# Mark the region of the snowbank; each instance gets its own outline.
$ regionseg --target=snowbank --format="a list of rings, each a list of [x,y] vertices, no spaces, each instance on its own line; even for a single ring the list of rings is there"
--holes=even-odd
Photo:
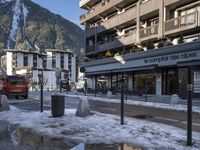
[[[21,127],[28,128],[42,135],[46,135],[52,137],[63,138],[67,140],[71,140],[82,143],[104,143],[108,144],[117,143],[126,143],[132,145],[139,145],[146,148],[151,149],[167,149],[188,150],[192,149],[195,150],[199,150],[200,144],[200,133],[196,132],[193,132],[193,140],[196,142],[192,148],[186,146],[186,131],[178,128],[166,125],[125,117],[125,125],[121,126],[119,116],[109,115],[94,112],[94,115],[89,116],[85,118],[76,117],[75,115],[76,109],[65,109],[65,116],[58,118],[52,118],[50,110],[43,113],[37,112],[23,111],[16,108],[12,106],[11,111],[5,112],[0,112],[0,120],[4,120],[17,125]]]

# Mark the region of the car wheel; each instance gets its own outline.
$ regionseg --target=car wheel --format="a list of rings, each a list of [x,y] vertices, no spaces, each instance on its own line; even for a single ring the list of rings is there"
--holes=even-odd
[[[25,94],[24,99],[28,99],[28,95],[26,95]]]

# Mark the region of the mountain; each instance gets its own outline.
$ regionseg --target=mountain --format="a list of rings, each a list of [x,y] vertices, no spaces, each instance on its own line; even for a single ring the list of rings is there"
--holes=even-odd
[[[58,49],[65,50],[69,48],[73,48],[79,50],[84,47],[84,31],[78,26],[71,21],[67,20],[60,16],[52,13],[48,10],[36,4],[30,0],[0,0],[0,49],[11,49],[15,48],[18,49],[22,49],[35,50],[35,44],[42,49]]]

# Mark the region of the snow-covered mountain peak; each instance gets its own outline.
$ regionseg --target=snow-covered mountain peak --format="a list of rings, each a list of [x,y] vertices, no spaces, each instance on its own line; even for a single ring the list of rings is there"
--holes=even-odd
[[[20,20],[23,19],[24,24],[23,25],[23,31],[22,29],[23,35],[25,30],[26,24],[26,20],[28,13],[28,9],[22,1],[23,0],[15,0],[15,2],[12,8],[13,15],[11,28],[10,33],[7,44],[7,48],[10,49],[10,47],[11,47],[15,44],[16,40],[16,38],[18,30]],[[20,17],[23,16],[23,18]]]

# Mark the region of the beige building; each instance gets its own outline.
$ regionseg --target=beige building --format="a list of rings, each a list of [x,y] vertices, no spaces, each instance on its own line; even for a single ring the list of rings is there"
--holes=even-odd
[[[80,7],[88,12],[80,16],[80,23],[85,26],[86,42],[86,56],[84,66],[86,71],[86,75],[92,80],[88,85],[93,90],[107,91],[109,88],[116,92],[121,85],[124,77],[125,82],[123,83],[129,92],[136,93],[142,93],[144,88],[147,87],[149,94],[163,95],[164,94],[178,94],[185,93],[187,82],[188,73],[187,66],[193,66],[194,78],[194,92],[196,96],[200,96],[200,65],[199,61],[200,57],[200,0],[80,0]],[[123,63],[119,63],[119,56],[123,58]]]

